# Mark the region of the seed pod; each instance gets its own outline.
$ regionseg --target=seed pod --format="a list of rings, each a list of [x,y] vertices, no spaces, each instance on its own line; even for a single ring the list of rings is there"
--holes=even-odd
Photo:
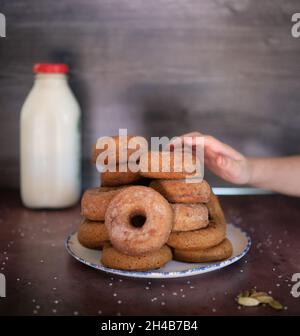
[[[256,296],[251,296],[251,297],[256,299],[257,300],[261,303],[269,303],[274,299],[270,296],[266,295],[254,295]]]
[[[279,301],[273,299],[273,300],[270,301],[269,304],[271,307],[277,310],[282,310],[283,308],[282,304],[278,302]]]
[[[237,300],[240,305],[250,307],[254,306],[258,306],[260,302],[257,299],[249,297],[239,297],[238,300]]]

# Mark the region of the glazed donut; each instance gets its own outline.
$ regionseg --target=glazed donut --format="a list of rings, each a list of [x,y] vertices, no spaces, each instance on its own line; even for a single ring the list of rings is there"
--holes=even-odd
[[[165,245],[158,250],[150,253],[139,256],[132,256],[126,255],[121,253],[109,244],[106,244],[103,249],[102,254],[101,261],[104,266],[115,269],[142,271],[150,270],[159,268],[163,266],[172,259],[172,253],[169,247]]]
[[[169,202],[174,203],[207,203],[210,199],[211,189],[208,183],[204,180],[198,183],[188,183],[184,180],[155,180],[150,183],[150,187],[154,189],[163,195]]]
[[[116,172],[108,171],[102,172],[101,175],[101,185],[110,187],[113,186],[117,186],[131,184],[140,180],[141,178],[140,174],[137,172],[131,172],[128,167],[127,163],[123,164],[119,164],[116,170],[118,170]],[[120,171],[120,169],[121,165],[122,165],[126,166],[126,171]]]
[[[231,243],[226,237],[221,243],[213,247],[206,249],[189,250],[185,250],[175,249],[174,252],[174,259],[179,261],[188,262],[207,262],[218,261],[223,260],[229,258],[232,254],[233,248]]]
[[[122,188],[115,188],[102,187],[98,188],[94,188],[86,190],[83,195],[81,201],[81,214],[85,217],[90,220],[97,221],[104,221],[105,217],[106,210],[110,202],[113,198]]]
[[[77,237],[80,244],[88,248],[93,249],[100,249],[102,248],[104,243],[108,241],[109,239],[108,233],[105,225],[103,221],[102,222],[98,221],[92,221],[85,219],[81,222],[81,223],[78,230]]]
[[[134,138],[140,139],[146,142],[145,138],[139,136],[131,135],[124,136],[126,135],[123,136],[114,136],[110,137],[114,143],[115,145],[115,152],[111,153],[111,157],[115,158],[117,164],[119,163],[123,163],[127,162],[131,155],[136,152],[139,148],[138,144],[137,147],[133,149],[132,148],[128,148],[128,141]],[[107,150],[108,145],[107,144],[107,138],[109,137],[103,137],[100,141],[99,139],[100,144],[103,143],[104,147],[105,148],[97,148],[97,144],[94,144],[92,150],[92,163],[96,163],[98,155],[102,153],[106,150]],[[127,159],[125,160],[121,160],[119,153],[120,150],[127,150]],[[104,163],[106,164],[108,163],[108,159],[106,159]]]
[[[188,177],[194,177],[196,172],[195,165],[199,163],[198,159],[190,153],[186,153],[184,158],[186,158],[183,165],[181,162],[177,163],[175,159],[175,153],[166,151],[154,151],[150,152],[146,152],[141,155],[139,164],[140,170],[140,174],[145,177],[149,178],[160,179],[182,179]]]
[[[173,220],[173,212],[169,203],[161,195],[151,188],[142,186],[132,186],[120,191],[113,199],[110,203],[106,212],[105,219],[105,224],[108,230],[111,243],[119,252],[129,255],[137,256],[156,251],[160,249],[167,241],[172,228]]]
[[[182,204],[178,203],[176,204],[172,204],[172,206],[174,213],[173,225],[172,232],[187,231],[194,230],[207,227],[209,222],[208,217],[208,208],[203,204]]]

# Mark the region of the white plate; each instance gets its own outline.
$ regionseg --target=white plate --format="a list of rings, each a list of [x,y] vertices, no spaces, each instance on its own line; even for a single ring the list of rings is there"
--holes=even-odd
[[[188,263],[175,261],[173,260],[169,262],[163,267],[157,270],[145,271],[127,271],[108,268],[102,265],[101,260],[101,251],[89,249],[84,247],[78,242],[77,233],[74,233],[69,236],[66,241],[66,247],[68,252],[77,260],[91,267],[110,273],[129,277],[148,278],[171,278],[191,276],[217,270],[227,266],[239,260],[249,251],[251,244],[251,240],[249,236],[239,228],[231,224],[227,225],[227,236],[233,246],[233,253],[231,257],[223,261],[206,263]]]

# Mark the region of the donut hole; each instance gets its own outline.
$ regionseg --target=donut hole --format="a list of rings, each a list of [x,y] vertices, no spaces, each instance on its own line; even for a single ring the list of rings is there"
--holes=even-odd
[[[144,213],[137,213],[132,215],[131,215],[130,219],[130,223],[133,227],[137,228],[141,228],[145,223],[147,218],[146,217]]]

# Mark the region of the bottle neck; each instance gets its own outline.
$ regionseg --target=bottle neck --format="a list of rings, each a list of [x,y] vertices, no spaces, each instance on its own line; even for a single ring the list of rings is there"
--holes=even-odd
[[[42,87],[46,87],[67,86],[67,76],[64,74],[58,74],[54,73],[48,74],[38,73],[40,74],[37,74],[36,73],[34,86]]]

